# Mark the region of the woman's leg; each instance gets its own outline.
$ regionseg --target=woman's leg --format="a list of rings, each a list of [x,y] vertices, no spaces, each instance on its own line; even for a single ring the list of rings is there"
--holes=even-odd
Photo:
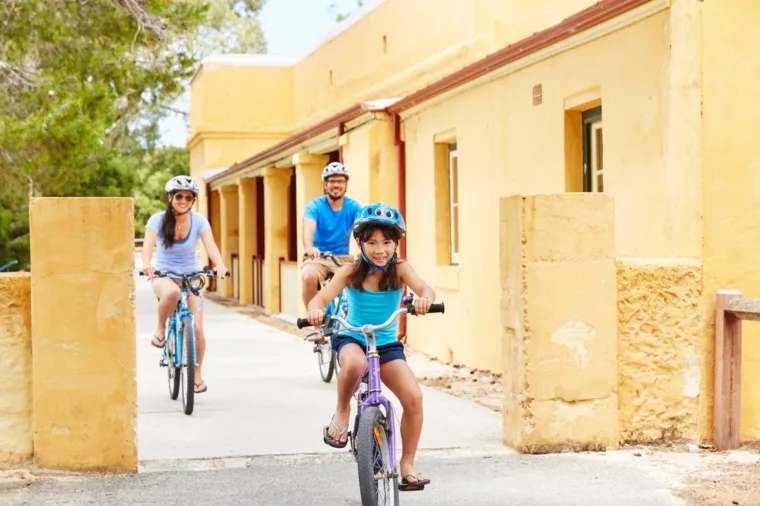
[[[421,433],[423,421],[422,393],[416,378],[406,362],[400,358],[381,364],[381,380],[394,393],[401,403],[403,410],[400,427],[403,451],[400,461],[400,472],[402,478],[406,477],[409,482],[423,481],[428,478],[422,473],[417,473],[414,467],[414,461]]]
[[[163,277],[164,278],[154,278],[152,285],[155,295],[159,298],[158,315],[158,321],[157,330],[152,341],[154,345],[158,345],[163,346],[166,330],[166,321],[176,308],[179,302],[181,294],[179,286],[171,279]]]
[[[201,369],[206,349],[206,342],[203,321],[203,305],[204,301],[202,296],[196,296],[188,292],[188,308],[194,316],[194,324],[196,339],[196,361],[198,365],[195,368],[195,389],[196,393],[200,393],[205,392],[207,388],[203,381]]]
[[[355,386],[363,373],[366,361],[364,350],[358,344],[352,343],[348,343],[341,348],[339,353],[340,373],[337,378],[338,385],[337,386],[338,400],[336,410],[333,421],[329,428],[328,433],[334,440],[344,442],[348,437],[347,432],[340,433],[336,426],[343,430],[348,426],[351,406],[350,402]]]

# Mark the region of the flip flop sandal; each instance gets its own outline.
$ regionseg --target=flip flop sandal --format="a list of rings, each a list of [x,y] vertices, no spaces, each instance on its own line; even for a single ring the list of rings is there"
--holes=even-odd
[[[423,473],[418,473],[417,475],[409,474],[402,477],[401,481],[398,486],[399,490],[403,491],[407,491],[424,490],[425,485],[430,484],[430,479],[426,479],[421,481],[409,481],[408,478],[415,478],[415,480],[418,480],[418,476]]]
[[[340,439],[344,433],[348,430],[348,425],[341,430],[334,422],[334,415],[329,426],[325,426],[323,430],[323,439],[326,444],[332,447],[340,449],[345,448],[348,442],[348,438],[346,441],[340,441]],[[328,432],[331,425],[338,431],[339,439],[337,440],[331,437]]]
[[[195,383],[195,392],[196,394],[200,394],[206,392],[208,388],[204,381],[200,383]]]
[[[166,343],[166,339],[163,337],[157,334],[155,335],[154,335],[151,341],[151,345],[157,348],[163,348]]]

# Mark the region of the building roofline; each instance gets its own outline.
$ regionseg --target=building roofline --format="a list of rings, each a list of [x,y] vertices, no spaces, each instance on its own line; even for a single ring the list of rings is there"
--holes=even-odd
[[[256,163],[308,140],[339,125],[355,119],[368,112],[385,112],[387,105],[392,104],[393,99],[358,103],[316,124],[309,128],[289,137],[281,142],[251,157],[231,166],[227,169],[214,175],[205,181],[209,184],[234,174]]]
[[[653,0],[601,0],[595,4],[566,18],[557,24],[537,32],[483,58],[403,98],[387,108],[387,113],[396,114],[420,104],[438,95],[455,88],[524,57],[618,16],[628,11],[645,4]]]
[[[654,0],[601,0],[595,4],[566,18],[557,24],[535,33],[481,59],[403,98],[359,103],[307,129],[302,131],[267,149],[209,178],[207,182],[212,183],[240,171],[245,168],[285,150],[293,147],[329,130],[369,112],[384,112],[395,115],[416,106],[448,91],[468,83],[497,69],[564,40],[572,36],[603,23]]]

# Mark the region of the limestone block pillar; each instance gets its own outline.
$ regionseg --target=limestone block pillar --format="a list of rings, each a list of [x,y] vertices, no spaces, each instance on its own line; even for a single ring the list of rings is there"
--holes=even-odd
[[[29,273],[11,272],[13,273],[0,273],[0,329],[0,384],[5,385],[4,391],[0,396],[0,469],[4,466],[27,466],[33,455],[32,363],[31,322],[31,278]]]
[[[134,207],[132,198],[39,198],[32,200],[30,207],[32,289],[31,293],[34,450],[36,467],[87,472],[136,472],[138,465],[136,439],[137,413],[136,357],[134,301]]]
[[[297,223],[293,224],[297,230],[297,255],[296,260],[300,263],[304,255],[302,221],[306,205],[313,199],[324,194],[324,187],[321,175],[323,169],[329,160],[328,156],[299,153],[293,159],[295,170],[296,192],[296,217]],[[299,317],[305,317],[305,308],[299,303]],[[299,302],[302,298],[302,286],[300,282],[297,289]]]
[[[238,226],[238,190],[237,185],[227,185],[220,188],[221,239],[220,249],[222,257],[228,270],[232,273],[232,254],[236,252],[237,248]],[[237,281],[230,277],[221,282],[221,295],[224,297],[233,297],[233,283]]]
[[[557,452],[566,449],[614,449],[618,447],[617,346],[617,295],[614,238],[614,202],[612,196],[601,194],[570,193],[556,195],[512,196],[502,198],[500,204],[500,251],[505,399],[503,413],[503,436],[505,444],[525,453]]]
[[[264,174],[264,215],[266,215],[264,237],[263,299],[266,313],[272,314],[280,311],[280,285],[279,258],[288,256],[288,222],[290,170],[269,168]]]
[[[238,183],[239,217],[239,237],[240,257],[239,272],[240,278],[239,283],[240,303],[246,305],[253,304],[253,285],[252,258],[256,251],[256,218],[255,214],[256,204],[255,178],[239,178]]]

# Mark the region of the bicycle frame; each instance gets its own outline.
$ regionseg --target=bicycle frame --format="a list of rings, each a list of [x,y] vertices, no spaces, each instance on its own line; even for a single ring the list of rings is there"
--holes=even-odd
[[[194,315],[189,311],[188,304],[188,290],[185,284],[186,282],[183,278],[183,283],[181,289],[181,296],[177,307],[173,313],[172,318],[167,327],[167,336],[171,335],[172,329],[174,332],[175,350],[173,364],[175,368],[181,367],[182,347],[181,330],[182,332],[181,322],[184,317],[189,317],[192,324],[194,325]],[[168,338],[163,349],[163,360],[169,365],[167,349],[168,345]],[[195,346],[196,337],[193,326],[192,338]],[[195,358],[196,362],[192,365],[197,366],[197,355]]]
[[[394,476],[397,475],[396,463],[395,418],[395,412],[391,403],[381,392],[380,356],[377,350],[376,342],[374,332],[370,326],[364,326],[369,329],[364,332],[368,345],[367,347],[368,379],[367,391],[357,396],[358,403],[356,416],[354,422],[353,434],[357,433],[360,416],[369,408],[375,406],[383,406],[389,426],[387,428],[389,432],[389,454],[391,458],[391,468]],[[406,309],[397,311],[397,313],[403,312],[406,313]]]

